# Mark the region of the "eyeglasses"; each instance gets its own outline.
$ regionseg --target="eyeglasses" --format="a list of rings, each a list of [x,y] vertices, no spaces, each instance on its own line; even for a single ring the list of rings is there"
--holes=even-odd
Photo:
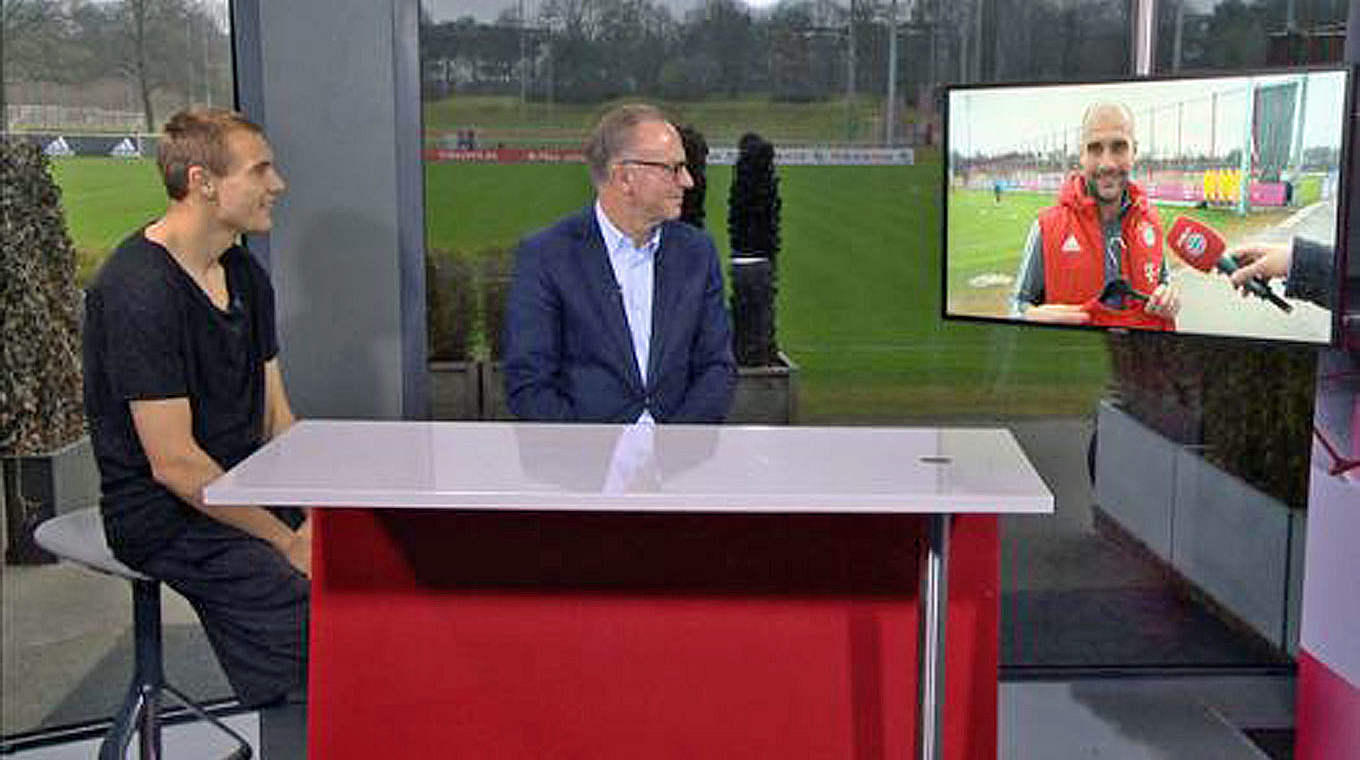
[[[617,162],[622,165],[634,165],[647,166],[661,169],[670,174],[673,178],[678,180],[683,172],[688,171],[688,164],[682,161],[673,163],[645,160],[625,159]]]

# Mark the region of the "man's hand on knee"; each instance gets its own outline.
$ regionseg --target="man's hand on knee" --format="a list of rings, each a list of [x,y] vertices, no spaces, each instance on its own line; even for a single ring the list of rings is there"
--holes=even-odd
[[[279,548],[291,565],[306,577],[310,578],[311,570],[311,553],[312,535],[311,520],[309,516],[293,534],[289,541]]]

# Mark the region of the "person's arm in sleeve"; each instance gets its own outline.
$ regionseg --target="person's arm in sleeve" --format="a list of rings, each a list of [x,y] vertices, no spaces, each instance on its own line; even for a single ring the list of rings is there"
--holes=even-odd
[[[296,419],[286,392],[279,360],[279,345],[276,326],[275,294],[267,272],[251,257],[248,262],[250,268],[258,321],[254,338],[259,355],[264,359],[265,408],[264,415],[263,437],[265,441],[272,440],[293,425]]]
[[[130,407],[136,433],[151,467],[153,479],[184,501],[213,519],[237,528],[270,544],[288,559],[293,566],[305,575],[310,575],[310,534],[303,530],[294,531],[269,511],[260,507],[210,506],[203,502],[203,488],[223,474],[223,469],[197,443],[192,434],[192,412],[187,397],[132,401]]]
[[[266,441],[273,439],[293,425],[296,420],[284,387],[282,375],[277,357],[266,362],[264,366],[265,382],[265,422],[264,437]]]
[[[685,397],[669,421],[674,422],[715,423],[723,421],[729,411],[735,389],[736,367],[731,345],[732,335],[729,317],[723,298],[723,285],[716,251],[709,242],[707,251],[710,262],[704,291],[700,325],[691,348],[691,377]]]
[[[1285,296],[1308,300],[1321,307],[1332,309],[1336,291],[1334,283],[1334,249],[1330,246],[1295,236],[1291,243],[1273,242],[1254,242],[1235,247],[1228,252],[1239,263],[1240,268],[1230,275],[1231,282],[1245,294],[1245,284],[1252,278],[1260,277],[1268,280],[1281,277],[1286,277]]]
[[[264,437],[266,441],[274,439],[294,424],[296,420],[284,386],[281,369],[276,355],[264,364],[265,382],[265,422]],[[304,508],[305,520],[296,530],[310,545],[312,508]],[[307,564],[311,565],[309,556]]]
[[[569,421],[576,418],[571,401],[559,388],[562,359],[561,332],[562,308],[561,298],[545,270],[543,259],[543,244],[525,241],[516,252],[514,272],[504,317],[504,369],[507,405],[512,414],[521,419],[547,421]]]
[[[1337,290],[1334,281],[1335,258],[1333,247],[1307,239],[1296,237],[1293,242],[1291,262],[1286,283],[1285,295],[1310,301],[1324,308],[1333,309]]]
[[[1045,304],[1045,270],[1040,227],[1037,220],[1030,225],[1016,279],[1016,289],[1013,296],[1011,316],[1032,321],[1071,324],[1083,324],[1089,321],[1089,314],[1079,306],[1067,304]]]

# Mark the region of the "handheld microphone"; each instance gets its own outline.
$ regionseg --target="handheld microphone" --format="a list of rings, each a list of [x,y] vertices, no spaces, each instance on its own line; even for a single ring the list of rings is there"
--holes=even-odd
[[[1167,235],[1168,246],[1185,262],[1199,271],[1208,272],[1215,270],[1230,276],[1240,268],[1233,257],[1223,255],[1228,245],[1220,233],[1204,223],[1186,216],[1180,216],[1172,225]],[[1250,293],[1268,301],[1284,311],[1292,311],[1292,306],[1269,288],[1267,281],[1258,276],[1246,281],[1245,287]]]

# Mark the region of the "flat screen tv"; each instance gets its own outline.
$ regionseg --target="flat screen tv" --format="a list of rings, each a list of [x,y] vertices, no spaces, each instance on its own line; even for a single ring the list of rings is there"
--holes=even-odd
[[[1345,228],[1353,94],[1352,70],[1340,67],[1084,83],[951,86],[945,90],[943,311],[945,318],[1155,330],[1320,344],[1340,342]],[[1248,265],[1265,250],[1292,268],[1286,276],[1258,276],[1236,289],[1227,272]]]

